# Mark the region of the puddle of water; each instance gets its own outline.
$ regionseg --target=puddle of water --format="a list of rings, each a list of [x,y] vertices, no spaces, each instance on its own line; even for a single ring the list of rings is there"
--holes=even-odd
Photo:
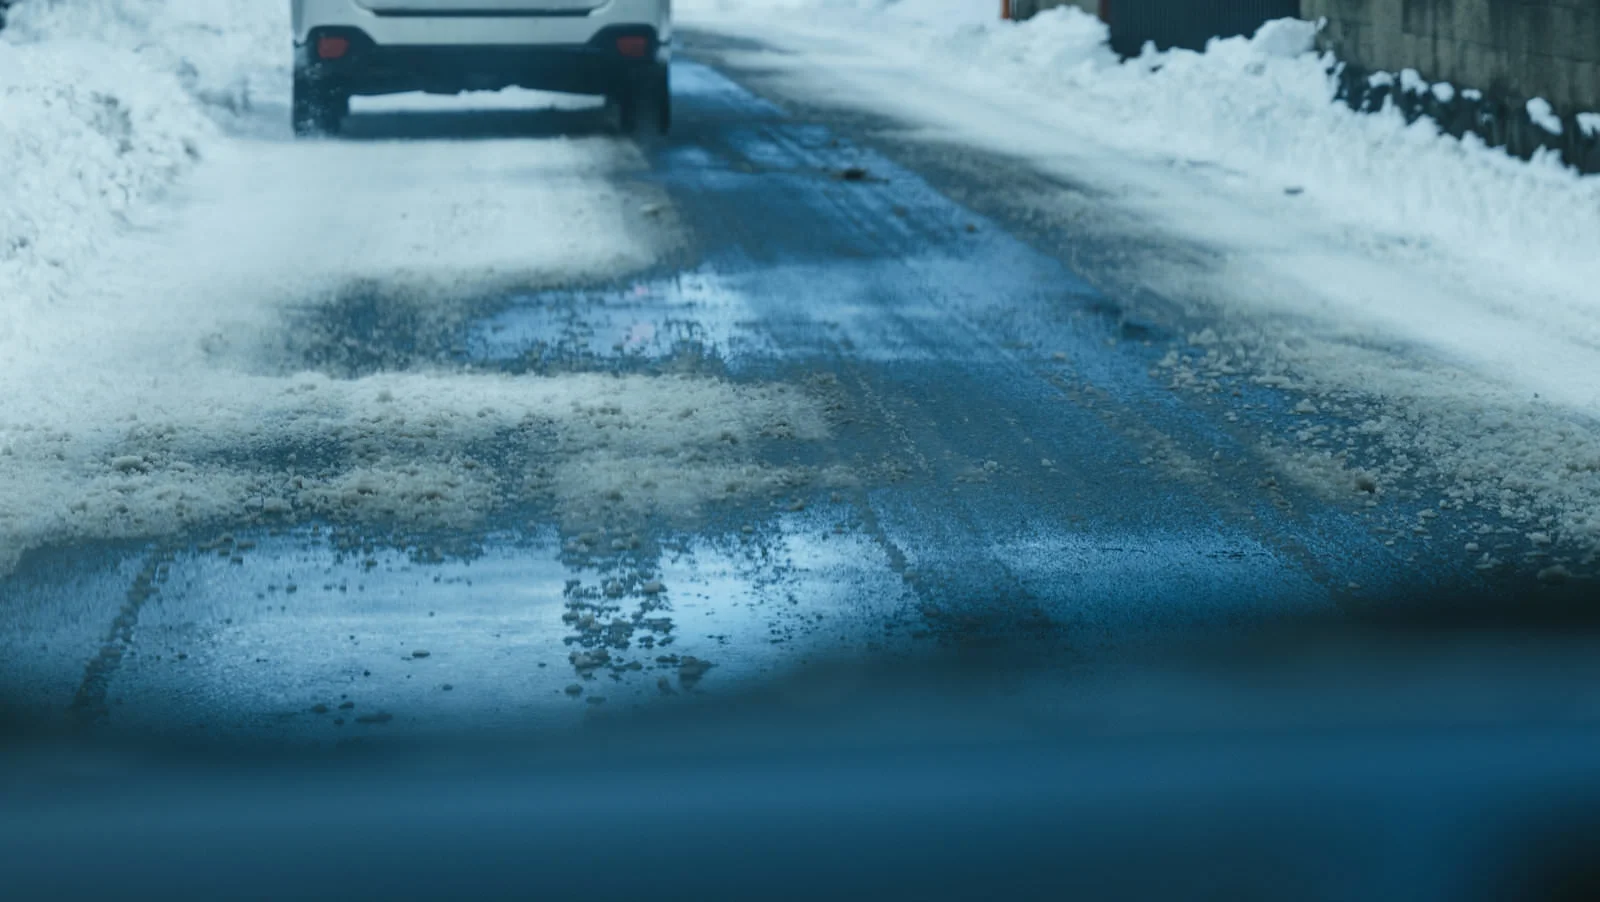
[[[756,316],[742,293],[732,289],[715,270],[704,268],[672,278],[638,283],[620,289],[516,296],[506,309],[474,326],[466,341],[467,354],[473,359],[496,362],[530,359],[546,364],[579,363],[610,359],[661,360],[689,351],[730,362],[751,355],[770,356],[777,354],[771,340],[750,326]]]
[[[479,559],[422,565],[393,550],[345,559],[308,535],[266,540],[246,554],[244,566],[202,552],[177,556],[162,591],[141,613],[136,654],[129,655],[111,688],[112,722],[132,720],[162,728],[196,728],[342,739],[399,723],[420,732],[449,732],[487,724],[502,727],[543,725],[549,709],[564,708],[551,694],[563,686],[562,593],[568,571],[556,560],[553,530],[522,546],[495,545]]]
[[[295,741],[334,742],[357,737],[448,735],[569,725],[587,716],[701,692],[726,692],[775,675],[817,654],[855,653],[883,644],[883,624],[906,610],[911,599],[875,545],[857,536],[834,534],[829,517],[812,511],[787,515],[748,536],[685,539],[680,551],[656,561],[632,562],[665,588],[647,595],[636,585],[613,599],[600,589],[620,571],[613,560],[596,567],[563,562],[561,537],[551,528],[525,538],[499,537],[475,560],[419,564],[397,550],[342,556],[308,532],[258,540],[241,564],[204,550],[181,553],[171,561],[158,593],[142,608],[134,640],[109,684],[106,697],[111,726],[214,735],[265,735]],[[618,618],[636,624],[619,642],[605,641],[603,629],[584,634],[567,614],[603,610],[601,625]],[[571,657],[603,650],[604,665],[579,668]],[[633,616],[636,611],[671,625],[652,628]],[[690,657],[712,665],[698,674]]]
[[[848,516],[842,509],[785,516],[757,537],[741,540],[696,539],[682,555],[661,562],[662,582],[673,590],[671,597],[678,638],[675,651],[716,663],[715,675],[725,684],[737,685],[825,657],[856,656],[903,644],[905,634],[886,636],[884,626],[903,618],[915,605],[915,597],[892,568],[880,545],[856,533],[835,533],[831,524]]]

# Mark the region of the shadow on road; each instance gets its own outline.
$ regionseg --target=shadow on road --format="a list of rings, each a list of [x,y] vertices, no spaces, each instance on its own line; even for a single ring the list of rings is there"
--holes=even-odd
[[[447,139],[468,140],[515,138],[581,137],[616,133],[605,111],[600,107],[579,109],[469,110],[388,111],[355,113],[345,119],[341,137],[352,140]]]

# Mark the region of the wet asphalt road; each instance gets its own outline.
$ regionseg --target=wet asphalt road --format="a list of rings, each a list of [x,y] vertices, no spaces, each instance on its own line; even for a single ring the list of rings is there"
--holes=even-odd
[[[507,297],[457,335],[441,337],[463,364],[523,372],[701,372],[740,381],[794,383],[827,400],[833,431],[827,441],[754,448],[757,459],[849,477],[819,478],[710,506],[694,525],[645,519],[574,525],[535,505],[480,533],[420,536],[320,523],[238,524],[168,541],[45,548],[7,580],[0,678],[20,707],[93,728],[316,741],[560,725],[594,715],[740,689],[807,663],[911,655],[934,648],[1028,649],[1067,669],[1093,670],[1147,639],[1356,612],[1410,594],[1482,587],[1459,543],[1407,531],[1425,497],[1319,497],[1276,478],[1256,439],[1304,424],[1291,399],[1242,379],[1209,395],[1173,391],[1156,365],[1193,326],[1148,298],[1135,303],[1067,264],[1105,251],[1057,227],[1010,216],[995,187],[1022,178],[957,155],[923,165],[928,151],[897,143],[857,116],[778,106],[740,86],[742,75],[688,59],[675,69],[680,125],[671,141],[649,148],[648,179],[665,190],[691,241],[678,260],[625,282]],[[595,130],[592,113],[394,115],[352,120],[354,137]],[[1225,419],[1219,396],[1249,415]],[[368,327],[351,311],[350,334]]]

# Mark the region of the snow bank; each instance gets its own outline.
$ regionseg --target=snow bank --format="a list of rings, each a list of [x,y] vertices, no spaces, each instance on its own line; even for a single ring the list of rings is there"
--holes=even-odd
[[[1549,153],[1526,163],[1488,147],[1476,136],[1455,140],[1426,119],[1408,125],[1397,110],[1361,115],[1333,102],[1335,84],[1326,72],[1332,61],[1311,52],[1314,24],[1290,20],[1268,23],[1253,37],[1213,41],[1207,52],[1155,51],[1119,64],[1106,47],[1105,25],[1074,7],[1054,8],[1022,23],[997,21],[996,7],[985,0],[898,0],[880,4],[793,0],[688,0],[680,5],[685,21],[702,27],[739,29],[781,41],[784,33],[850,37],[871,45],[871,54],[1019,97],[1035,97],[1054,117],[1071,120],[1078,131],[1139,158],[1217,165],[1271,189],[1293,187],[1325,217],[1374,233],[1402,235],[1493,258],[1512,271],[1529,272],[1576,293],[1600,281],[1600,177],[1578,175]]]
[[[3,39],[14,43],[43,44],[66,40],[90,41],[136,55],[150,70],[175,76],[194,97],[215,112],[245,113],[261,102],[278,105],[287,103],[290,35],[289,2],[281,0],[26,0],[12,10]]]
[[[1016,27],[997,22],[980,28],[933,31],[927,44],[945,59],[1049,97],[1051,102],[1092,117],[1084,123],[1109,141],[1140,153],[1222,165],[1264,184],[1298,187],[1327,216],[1372,232],[1424,237],[1477,254],[1489,252],[1516,269],[1559,268],[1572,272],[1568,288],[1594,283],[1596,247],[1600,247],[1600,178],[1579,176],[1548,155],[1525,163],[1488,147],[1474,135],[1460,141],[1442,133],[1430,119],[1407,124],[1397,110],[1359,115],[1333,102],[1334,86],[1326,71],[1330,61],[1310,52],[1315,26],[1291,20],[1266,24],[1255,37],[1215,41],[1205,54],[1176,50],[1113,65],[1088,35],[1104,36],[1104,25],[1074,9],[1059,9]]]
[[[225,0],[27,0],[11,8],[0,48],[0,156],[6,177],[0,181],[0,281],[8,288],[0,304],[0,341],[16,334],[17,321],[38,315],[113,233],[129,211],[173,186],[219,138],[205,112],[227,116],[248,111],[259,98],[281,98],[287,91],[288,4]]]
[[[19,323],[38,317],[134,207],[161,191],[190,168],[215,135],[210,123],[198,112],[174,78],[151,70],[131,53],[88,42],[60,41],[24,46],[0,45],[0,171],[0,286],[0,345],[17,338]]]

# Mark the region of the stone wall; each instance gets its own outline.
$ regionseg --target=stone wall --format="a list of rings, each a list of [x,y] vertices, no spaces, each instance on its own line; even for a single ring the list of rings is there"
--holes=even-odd
[[[1543,97],[1560,109],[1600,110],[1600,0],[1302,0],[1303,15],[1309,19],[1324,17],[1329,21],[1323,37],[1328,47],[1345,59],[1370,69],[1394,71],[1412,67],[1428,78],[1521,98]]]
[[[1600,0],[1301,0],[1304,17],[1328,19],[1320,40],[1347,65],[1341,77],[1341,96],[1355,108],[1374,109],[1392,101],[1409,116],[1431,115],[1453,133],[1473,132],[1523,158],[1545,146],[1586,171],[1600,171],[1600,117],[1580,115],[1600,111]],[[1397,73],[1414,69],[1425,82],[1447,82],[1459,90],[1416,91],[1417,80],[1389,83],[1376,73]],[[1530,111],[1529,100],[1546,100],[1552,107],[1547,115],[1538,104]]]

